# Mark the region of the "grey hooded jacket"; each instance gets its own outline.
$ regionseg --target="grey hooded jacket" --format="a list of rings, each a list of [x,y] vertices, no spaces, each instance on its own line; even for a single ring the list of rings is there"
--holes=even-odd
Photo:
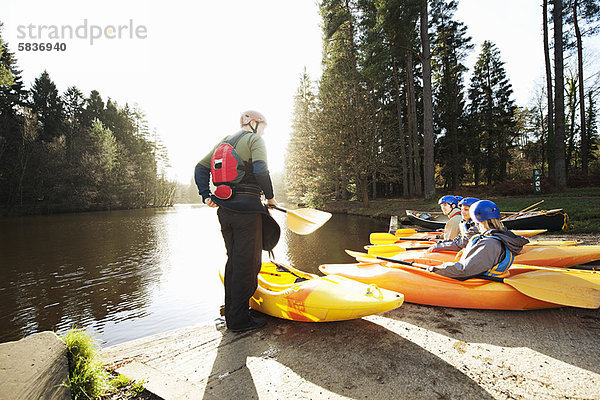
[[[497,265],[505,256],[504,247],[514,255],[519,254],[525,244],[530,241],[524,237],[519,236],[508,230],[501,230],[491,229],[480,235],[474,236],[469,242],[458,262],[447,262],[439,266],[430,267],[430,270],[441,275],[453,278],[465,278],[474,276],[485,272]],[[474,243],[473,238],[482,237]],[[501,239],[502,244],[497,238]]]

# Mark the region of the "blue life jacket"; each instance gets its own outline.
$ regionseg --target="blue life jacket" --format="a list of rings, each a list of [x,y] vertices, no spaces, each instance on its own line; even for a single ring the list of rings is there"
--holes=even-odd
[[[505,244],[499,237],[493,236],[485,236],[490,237],[500,241],[502,248],[504,251],[504,256],[499,263],[494,266],[487,271],[483,273],[483,275],[490,276],[503,276],[507,275],[507,271],[513,263],[515,257],[510,250],[507,249]],[[483,236],[476,236],[472,238],[473,245]]]

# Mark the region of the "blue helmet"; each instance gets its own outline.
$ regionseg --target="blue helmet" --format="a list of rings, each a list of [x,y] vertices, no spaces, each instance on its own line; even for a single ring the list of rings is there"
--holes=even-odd
[[[460,203],[460,201],[463,200],[463,197],[458,195],[453,196],[457,199],[458,203],[459,205]]]
[[[486,220],[495,219],[500,219],[500,211],[497,205],[493,202],[489,200],[480,200],[471,205],[469,211],[471,219],[477,222],[482,222]]]
[[[459,205],[462,206],[462,205],[469,206],[469,207],[479,200],[479,199],[472,197],[466,197],[459,201]]]
[[[442,197],[441,197],[438,202],[439,205],[444,204],[444,203],[453,205],[457,206],[458,205],[458,201],[456,197],[451,195],[446,195]]]

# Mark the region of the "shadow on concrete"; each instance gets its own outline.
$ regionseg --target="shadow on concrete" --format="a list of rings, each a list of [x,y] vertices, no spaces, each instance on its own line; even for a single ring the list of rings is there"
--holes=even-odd
[[[249,335],[237,335],[222,328],[224,334],[218,346],[217,356],[214,362],[212,370],[207,379],[207,385],[204,394],[203,400],[214,400],[218,398],[237,399],[258,399],[259,397],[251,373],[247,366],[248,357],[252,355],[254,350],[252,341],[247,339]],[[232,380],[236,382],[233,386],[231,383]]]
[[[314,324],[288,321],[270,317],[268,325],[260,331],[238,334],[221,329],[222,336],[204,394],[204,399],[228,398],[233,399],[250,399],[265,395],[271,395],[275,398],[289,398],[291,394],[304,398],[326,398],[328,391],[351,398],[437,398],[492,399],[491,395],[470,378],[454,367],[426,350],[379,325],[363,319],[350,321]],[[257,386],[262,393],[257,393]]]
[[[459,309],[418,305],[405,303],[401,308],[386,313],[385,317],[412,324],[457,340],[469,343],[486,343],[491,345],[514,348],[524,347],[574,366],[596,373],[600,373],[600,311],[566,307],[565,308],[527,311],[506,311]]]

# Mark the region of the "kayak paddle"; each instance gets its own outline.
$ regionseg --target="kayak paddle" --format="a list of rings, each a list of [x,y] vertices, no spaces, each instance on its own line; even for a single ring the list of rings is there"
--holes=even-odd
[[[503,221],[510,218],[515,218],[525,213],[534,207],[544,202],[546,200],[542,200],[538,202],[529,206],[522,210],[515,213],[512,213],[506,217],[505,217],[500,221]]]
[[[367,251],[369,254],[381,256],[392,256],[398,254],[402,252],[413,250],[425,250],[429,248],[428,246],[422,247],[405,248],[392,244],[390,245],[378,245],[370,246]]]
[[[328,221],[332,215],[331,213],[309,208],[303,208],[294,210],[290,210],[277,206],[270,205],[267,207],[286,213],[287,216],[286,223],[289,229],[293,232],[300,235],[306,235],[312,233]]]
[[[376,232],[370,234],[370,240],[371,244],[378,245],[392,244],[404,240],[410,240],[417,241],[432,242],[432,239],[415,238],[417,239],[406,237],[398,237],[392,234],[388,233],[380,233]]]
[[[414,229],[403,228],[401,229],[397,229],[395,233],[395,237],[409,236],[420,232]]]
[[[536,271],[526,272],[510,277],[502,278],[483,275],[478,275],[473,277],[507,284],[523,294],[536,299],[556,304],[583,308],[594,309],[600,308],[600,278],[594,277],[597,273],[590,273],[587,278],[571,273],[561,271],[537,270]],[[347,253],[362,262],[373,262],[379,260],[415,267],[419,269],[428,269],[427,265],[404,261],[346,250]]]

